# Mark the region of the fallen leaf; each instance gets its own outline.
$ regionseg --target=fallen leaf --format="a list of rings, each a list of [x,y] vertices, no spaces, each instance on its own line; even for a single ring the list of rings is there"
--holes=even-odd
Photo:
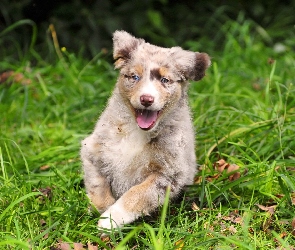
[[[26,85],[31,84],[31,80],[27,78],[21,73],[20,73],[10,70],[6,71],[5,71],[1,73],[0,74],[0,84],[2,83],[6,83],[10,84],[14,82],[16,83],[20,83],[24,85]]]
[[[294,237],[295,235],[295,217],[294,217],[291,223],[292,232],[291,232]]]
[[[233,234],[237,233],[237,230],[232,224],[228,229],[230,233],[234,233]]]
[[[291,195],[291,201],[292,205],[295,205],[295,192],[292,192]]]
[[[227,173],[230,174],[230,173],[234,172],[236,173],[234,173],[228,177],[230,181],[233,181],[239,179],[241,175],[239,172],[237,172],[235,171],[239,170],[240,167],[239,166],[235,164],[231,164],[227,169]]]
[[[211,182],[217,179],[221,176],[222,176],[222,173],[226,173],[228,175],[228,179],[231,181],[234,181],[240,178],[241,177],[241,173],[239,172],[238,171],[240,167],[238,165],[234,164],[227,163],[224,159],[220,159],[213,164],[214,169],[219,173],[216,174],[207,176],[205,179],[207,180],[205,181]],[[202,176],[197,176],[196,178],[195,176],[194,183],[196,184],[200,184],[201,182],[202,184],[203,178]],[[199,166],[199,170],[210,169],[204,165],[203,164],[200,168]],[[247,172],[247,170],[245,168],[244,174],[248,173]],[[209,172],[207,171],[207,173],[211,173]]]
[[[45,227],[47,223],[46,222],[44,219],[40,219],[40,226],[44,227],[44,225]]]
[[[50,166],[48,165],[43,165],[45,166],[41,166],[39,169],[42,171],[44,171],[50,168]]]
[[[106,243],[110,241],[110,237],[108,235],[104,234],[102,234],[101,237],[100,237],[103,242]]]
[[[84,250],[84,247],[82,243],[76,243],[72,244],[74,245],[74,250]]]
[[[38,190],[44,195],[42,196],[44,196],[50,199],[51,197],[52,199],[52,187],[51,189],[48,185],[46,188],[42,188]]]
[[[212,231],[214,231],[214,229],[213,225],[208,222],[205,222],[203,226],[205,230]]]
[[[215,174],[217,175],[210,176],[205,179],[209,182],[213,182],[211,181],[218,179],[220,176],[220,174]]]
[[[272,216],[273,215],[277,206],[278,205],[274,205],[270,206],[269,207],[258,204],[256,204],[261,210],[269,212]]]
[[[217,161],[214,165],[215,169],[219,172],[220,172],[220,173],[224,171],[224,169],[228,168],[230,164],[229,164],[223,159],[221,159]]]
[[[67,243],[64,243],[62,242],[58,244],[57,249],[62,250],[71,250],[71,246]]]
[[[261,84],[257,83],[259,82],[255,82],[252,84],[252,88],[257,91],[260,91],[262,89]]]
[[[198,184],[202,183],[202,178],[203,180],[202,176],[196,176],[194,179],[194,184]]]
[[[284,238],[285,237],[289,234],[285,232],[283,232],[280,234],[280,238]]]
[[[231,181],[233,181],[239,179],[241,175],[238,171],[240,167],[239,166],[235,164],[231,164],[227,163],[224,159],[220,159],[215,163],[213,165],[216,170],[220,173],[224,172],[226,169],[226,173],[228,174],[232,173],[233,174],[229,175],[228,179]],[[235,172],[233,173],[231,172]]]
[[[43,237],[43,239],[48,239],[49,235],[49,233],[46,233]]]
[[[229,180],[231,181],[234,181],[240,178],[241,174],[238,172],[235,173],[229,176]]]
[[[232,221],[232,218],[229,216],[222,216],[222,219],[226,221]]]
[[[192,205],[192,209],[193,211],[197,211],[201,209],[195,204],[197,203],[193,202]]]
[[[12,70],[8,70],[8,71],[1,72],[0,77],[0,84],[3,83],[4,83],[13,75],[13,71]]]
[[[234,222],[238,224],[242,224],[243,220],[242,222],[242,217],[238,217],[234,219]]]
[[[275,196],[280,199],[284,197],[286,195],[282,194],[276,194]]]

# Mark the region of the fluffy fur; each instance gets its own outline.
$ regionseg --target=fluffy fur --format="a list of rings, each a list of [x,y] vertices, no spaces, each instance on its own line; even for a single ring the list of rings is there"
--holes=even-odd
[[[163,48],[147,43],[142,39],[138,39],[123,31],[116,31],[113,35],[115,67],[121,71],[115,88],[106,108],[99,119],[92,134],[82,141],[81,155],[84,173],[84,180],[88,197],[102,215],[97,225],[102,228],[111,229],[136,220],[139,216],[148,214],[163,203],[167,186],[171,189],[170,198],[176,197],[184,186],[192,184],[196,170],[196,163],[194,137],[194,131],[187,99],[187,92],[188,80],[199,80],[205,75],[205,71],[210,64],[209,56],[205,53],[197,53],[184,50],[179,47]]]

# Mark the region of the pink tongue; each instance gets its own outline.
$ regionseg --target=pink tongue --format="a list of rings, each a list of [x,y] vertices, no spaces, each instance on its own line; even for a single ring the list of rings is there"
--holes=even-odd
[[[143,129],[147,129],[151,128],[156,121],[157,119],[157,111],[145,110],[136,110],[136,120],[139,127]]]

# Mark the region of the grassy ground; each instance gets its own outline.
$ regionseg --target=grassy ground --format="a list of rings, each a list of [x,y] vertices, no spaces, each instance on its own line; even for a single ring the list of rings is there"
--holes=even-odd
[[[91,244],[87,248],[91,249],[98,244],[98,248],[115,249],[293,249],[295,245],[295,143],[294,137],[295,125],[295,64],[292,37],[284,42],[284,50],[280,52],[262,42],[266,34],[249,21],[243,20],[242,24],[235,22],[226,23],[219,33],[225,36],[225,44],[217,51],[202,47],[198,43],[190,44],[191,49],[208,52],[212,57],[213,63],[206,76],[201,82],[191,83],[190,98],[197,135],[197,146],[196,151],[200,168],[195,185],[189,188],[181,200],[165,206],[153,215],[126,226],[122,231],[101,240],[96,227],[99,213],[89,213],[89,205],[82,183],[79,155],[79,141],[92,131],[97,118],[102,110],[115,82],[117,73],[100,55],[88,62],[63,49],[55,63],[50,64],[34,54],[25,60],[13,60],[9,58],[0,62],[0,70],[9,69],[19,74],[9,83],[1,83],[0,89],[0,249],[67,249],[71,248],[81,249],[81,245],[73,243]],[[232,166],[238,174],[227,173]]]

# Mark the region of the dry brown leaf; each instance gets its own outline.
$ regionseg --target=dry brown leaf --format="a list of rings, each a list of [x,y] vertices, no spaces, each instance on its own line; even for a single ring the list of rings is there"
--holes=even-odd
[[[200,184],[201,183],[203,178],[201,177],[203,176],[196,176],[194,180],[194,184]]]
[[[220,176],[220,174],[215,174],[217,175],[210,176],[205,179],[209,182],[213,182],[211,181],[218,179]]]
[[[238,217],[234,219],[234,222],[238,224],[242,224],[243,222],[242,217]]]
[[[230,164],[227,169],[227,173],[231,173],[237,171],[239,168],[239,166],[235,164]]]
[[[46,233],[43,237],[43,239],[48,239],[49,235],[49,233]],[[44,232],[44,230],[41,230],[41,232]]]
[[[295,235],[295,217],[294,217],[291,223],[292,232],[291,232],[294,237]]]
[[[228,229],[230,233],[234,233],[233,234],[237,233],[237,230],[232,224]]]
[[[40,226],[44,226],[42,227],[46,226],[47,223],[46,222],[44,219],[40,219],[39,224],[40,222]]]
[[[223,159],[221,159],[217,161],[214,165],[215,169],[219,172],[220,172],[220,173],[224,171],[224,169],[228,168],[229,166],[229,164]]]
[[[32,81],[24,76],[22,73],[20,73],[10,70],[6,71],[5,71],[1,73],[0,74],[0,84],[2,83],[6,83],[10,84],[14,82],[16,83],[20,83],[24,85],[32,84],[31,83]]]
[[[100,238],[101,238],[101,239],[104,243],[108,243],[110,241],[110,237],[108,235],[102,234]]]
[[[81,243],[73,243],[74,250],[98,250],[98,246],[94,245],[90,243],[87,244],[87,246]],[[53,249],[60,250],[72,250],[72,249],[69,243],[62,242],[62,240],[59,240],[59,243],[58,243],[56,248]]]
[[[57,249],[62,250],[71,250],[71,246],[67,243],[62,242],[58,244]]]
[[[257,91],[261,90],[262,88],[260,84],[256,82],[255,81],[252,85],[252,88]]]
[[[240,167],[239,166],[235,164],[231,164],[227,163],[224,159],[220,159],[215,163],[213,165],[216,170],[220,173],[226,171],[227,174],[231,174],[229,173],[234,172],[233,174],[229,175],[228,179],[231,181],[233,181],[239,179],[241,175],[238,171]]]
[[[229,174],[233,172],[234,172],[233,174],[228,177],[230,181],[233,181],[239,179],[241,175],[239,172],[235,172],[238,171],[240,167],[239,166],[235,164],[231,164],[227,169],[227,173]]]
[[[222,219],[226,221],[232,221],[232,217],[228,216],[222,216]]]
[[[284,237],[288,236],[288,233],[284,232],[280,234],[280,238],[284,238]]]
[[[43,165],[45,166],[41,166],[39,169],[42,171],[44,171],[50,168],[50,166],[48,165]]]
[[[270,206],[269,207],[258,204],[256,204],[261,210],[269,212],[272,216],[273,215],[277,206],[278,205],[274,205]]]
[[[229,176],[229,180],[232,181],[234,181],[240,178],[241,176],[242,175],[238,172],[235,173]]]
[[[40,187],[39,192],[41,192],[43,196],[47,197],[49,199],[53,198],[52,197],[52,187],[51,189],[48,185],[46,188],[41,188]]]
[[[291,201],[292,205],[295,205],[295,192],[292,192],[291,195]]]
[[[11,70],[7,71],[1,72],[0,77],[0,84],[3,83],[5,83],[11,76],[12,78],[13,72],[14,71]]]
[[[286,195],[283,194],[277,194],[275,195],[276,197],[281,199],[282,198]]]
[[[222,173],[226,173],[228,176],[229,174],[228,178],[230,181],[234,181],[240,178],[241,177],[241,173],[239,172],[238,171],[240,167],[239,166],[235,164],[231,164],[227,163],[224,159],[220,159],[213,164],[214,169],[218,172],[217,174],[206,177],[206,181],[211,182],[214,180],[218,179],[221,175],[222,177]],[[194,179],[194,183],[196,184],[200,184],[201,183],[203,179],[202,176],[199,176]],[[200,170],[207,169],[209,168],[203,165],[198,169]],[[248,173],[247,172],[245,169],[244,174]]]
[[[194,201],[192,204],[192,209],[193,211],[197,211],[200,210],[200,209]]]
[[[85,249],[82,243],[76,243],[72,244],[74,245],[74,250],[84,250]]]
[[[203,229],[210,231],[214,231],[214,229],[213,225],[208,222],[205,222],[203,227],[205,228]]]

